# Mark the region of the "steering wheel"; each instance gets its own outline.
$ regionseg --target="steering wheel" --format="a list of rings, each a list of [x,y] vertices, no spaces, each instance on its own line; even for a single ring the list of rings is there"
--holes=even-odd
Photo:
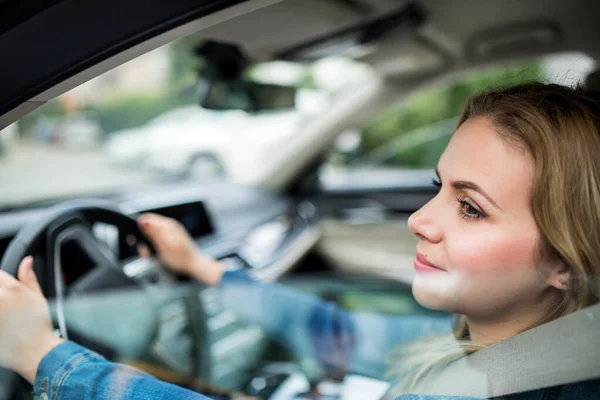
[[[159,326],[158,311],[152,307],[152,300],[136,281],[127,277],[123,271],[118,258],[110,248],[93,235],[93,224],[99,222],[115,226],[121,234],[126,236],[131,245],[143,243],[154,253],[153,247],[140,232],[135,219],[122,213],[116,205],[99,200],[80,200],[62,203],[50,209],[21,229],[10,243],[0,263],[0,268],[16,277],[20,262],[26,255],[34,255],[34,267],[44,294],[51,302],[58,329],[63,338],[73,340],[110,358],[123,353],[114,347],[121,347],[129,358],[144,351],[154,339]],[[94,266],[69,284],[65,284],[61,260],[69,256],[62,251],[66,244],[77,245]],[[124,339],[114,340],[119,333],[124,333]],[[121,325],[121,332],[114,333]],[[70,313],[72,323],[67,317]]]
[[[141,233],[135,219],[123,213],[116,204],[99,200],[76,200],[62,203],[45,211],[42,215],[21,228],[9,245],[0,263],[0,268],[16,277],[20,263],[28,255],[34,255],[34,267],[43,292],[50,302],[55,325],[63,338],[72,340],[111,359],[139,360],[148,351],[159,336],[161,321],[161,296],[166,294],[172,299],[189,298],[184,301],[188,315],[202,316],[204,312],[192,285],[187,291],[180,287],[167,287],[165,293],[127,276],[124,272],[119,258],[106,244],[96,238],[93,231],[94,222],[115,226],[126,241],[127,246],[146,245],[152,254],[156,254],[154,248]],[[210,369],[202,357],[207,356],[202,345],[206,330],[204,318],[189,320],[191,356],[191,374],[195,376]],[[64,283],[62,261],[70,254],[62,250],[66,244],[77,246],[94,266],[82,272],[73,282]],[[13,392],[17,398],[31,398],[31,386],[14,374],[0,368],[0,386]],[[127,258],[128,265],[136,264],[140,259]],[[161,270],[161,276],[170,277]]]

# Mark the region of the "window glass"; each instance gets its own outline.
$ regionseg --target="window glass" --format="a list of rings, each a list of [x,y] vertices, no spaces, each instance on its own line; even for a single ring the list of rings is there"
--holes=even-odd
[[[360,169],[430,169],[435,168],[439,158],[447,145],[456,126],[465,103],[470,97],[488,88],[535,80],[556,82],[561,84],[574,85],[583,81],[595,64],[591,58],[580,54],[565,54],[537,60],[502,66],[490,67],[470,72],[450,83],[428,88],[411,97],[399,105],[393,107],[376,116],[363,127],[357,130],[343,132],[338,138],[328,164],[324,169],[325,176],[333,171],[342,171]]]
[[[0,208],[10,208],[83,196],[101,196],[167,181],[192,180],[196,183],[218,180],[241,181],[263,163],[264,159],[302,126],[316,115],[327,111],[331,101],[349,85],[360,84],[372,71],[365,65],[342,58],[321,59],[311,63],[295,63],[276,61],[253,64],[248,67],[240,81],[227,85],[220,81],[207,84],[206,61],[193,51],[201,41],[192,36],[164,46],[128,62],[48,102],[2,131],[0,138],[0,169],[2,195]]]

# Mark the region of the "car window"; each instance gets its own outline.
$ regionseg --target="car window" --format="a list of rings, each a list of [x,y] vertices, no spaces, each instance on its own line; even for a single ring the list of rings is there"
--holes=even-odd
[[[449,119],[434,123],[399,136],[380,146],[374,149],[364,156],[359,162],[366,166],[377,167],[431,168],[435,168],[438,158],[447,145],[455,128],[458,121],[457,118],[449,118]]]
[[[432,169],[436,167],[438,161],[458,123],[458,118],[467,99],[489,87],[509,85],[521,82],[536,80],[547,81],[573,85],[584,79],[595,63],[590,58],[579,54],[568,54],[535,60],[485,68],[465,74],[457,80],[426,89],[376,116],[360,128],[343,132],[338,136],[328,162],[324,167],[321,174],[321,180],[325,181],[330,178],[332,173],[345,173],[359,170]]]
[[[240,103],[241,109],[221,109],[201,106],[206,85],[204,60],[193,51],[202,39],[190,37],[166,45],[130,61],[49,101],[2,131],[0,138],[0,174],[3,178],[0,208],[6,209],[66,199],[76,196],[101,196],[167,181],[243,181],[249,172],[255,171],[264,158],[314,116],[327,110],[332,99],[344,90],[345,85],[356,84],[369,75],[370,69],[360,63],[341,58],[321,59],[311,63],[298,63],[271,61],[250,65],[246,72],[248,81],[293,88],[282,96],[275,86],[253,94],[272,109],[248,110],[246,102]],[[234,90],[233,94],[215,100],[235,102],[237,94]],[[212,85],[213,92],[223,87]]]

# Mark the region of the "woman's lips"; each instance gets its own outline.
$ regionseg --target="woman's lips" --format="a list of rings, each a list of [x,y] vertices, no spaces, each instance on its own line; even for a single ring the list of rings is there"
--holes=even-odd
[[[414,262],[414,267],[416,271],[422,273],[441,272],[445,272],[445,270],[435,265],[428,261],[426,257],[422,253],[417,252]]]

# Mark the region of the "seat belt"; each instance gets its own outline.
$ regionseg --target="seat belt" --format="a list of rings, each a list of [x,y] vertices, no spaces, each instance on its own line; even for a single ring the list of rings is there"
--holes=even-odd
[[[431,376],[411,393],[419,394],[486,398],[497,397],[600,378],[600,304],[596,304],[519,334],[460,359],[442,368],[436,376]],[[399,387],[395,386],[386,393],[382,400],[394,399],[404,394]]]

